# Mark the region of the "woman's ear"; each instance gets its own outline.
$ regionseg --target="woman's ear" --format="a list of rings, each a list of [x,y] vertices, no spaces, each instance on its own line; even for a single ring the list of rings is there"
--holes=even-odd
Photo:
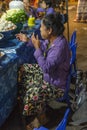
[[[48,34],[50,35],[52,32],[52,28],[50,28]]]
[[[49,5],[46,5],[46,8],[49,8]]]

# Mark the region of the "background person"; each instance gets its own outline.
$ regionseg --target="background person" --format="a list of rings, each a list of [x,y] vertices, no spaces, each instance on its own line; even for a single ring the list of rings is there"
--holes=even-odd
[[[24,8],[26,13],[28,17],[31,15],[34,17],[37,17],[36,10],[34,7],[30,6],[30,0],[23,0]]]
[[[87,22],[87,0],[78,0],[77,10],[76,17],[74,20],[74,22]]]
[[[41,6],[44,10],[45,8],[45,12],[46,16],[47,14],[51,14],[55,12],[52,6],[52,1],[50,0],[41,0]]]

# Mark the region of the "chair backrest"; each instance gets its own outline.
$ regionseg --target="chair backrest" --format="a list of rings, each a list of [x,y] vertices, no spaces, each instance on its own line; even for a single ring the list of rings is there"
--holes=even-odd
[[[76,56],[77,44],[76,43],[72,45],[70,49],[71,51],[71,56],[70,65],[74,64],[76,60]]]
[[[76,41],[76,29],[72,34],[69,44],[70,49],[74,43],[75,45]]]
[[[76,77],[77,73],[76,59],[77,46],[76,39],[76,32],[75,30],[72,34],[71,39],[69,43],[69,45],[71,52],[71,58],[70,62],[71,68],[71,75],[72,77]]]
[[[71,39],[69,43],[69,47],[71,51],[71,59],[70,64],[73,64],[75,62],[76,58],[76,51],[77,47],[76,38],[76,32],[75,30],[72,34]]]

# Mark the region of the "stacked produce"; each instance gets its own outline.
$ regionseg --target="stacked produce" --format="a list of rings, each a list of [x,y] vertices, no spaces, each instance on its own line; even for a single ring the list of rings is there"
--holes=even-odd
[[[16,29],[16,25],[10,21],[2,20],[0,20],[0,26],[1,24],[0,28],[0,32],[3,32]]]
[[[2,19],[6,19],[4,20],[10,21],[15,24],[19,23],[23,23],[27,20],[27,16],[24,10],[20,9],[11,9],[7,11],[5,11],[7,12],[3,14],[1,18]]]

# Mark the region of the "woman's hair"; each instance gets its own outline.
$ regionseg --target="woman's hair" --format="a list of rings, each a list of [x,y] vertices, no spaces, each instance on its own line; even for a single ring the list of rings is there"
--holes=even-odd
[[[64,27],[62,20],[62,15],[60,13],[56,13],[54,14],[50,14],[43,17],[42,22],[46,27],[48,29],[52,28],[52,33],[54,36],[58,36],[62,34],[63,34],[65,28]]]
[[[48,7],[52,7],[52,1],[50,0],[41,0],[45,2]]]

